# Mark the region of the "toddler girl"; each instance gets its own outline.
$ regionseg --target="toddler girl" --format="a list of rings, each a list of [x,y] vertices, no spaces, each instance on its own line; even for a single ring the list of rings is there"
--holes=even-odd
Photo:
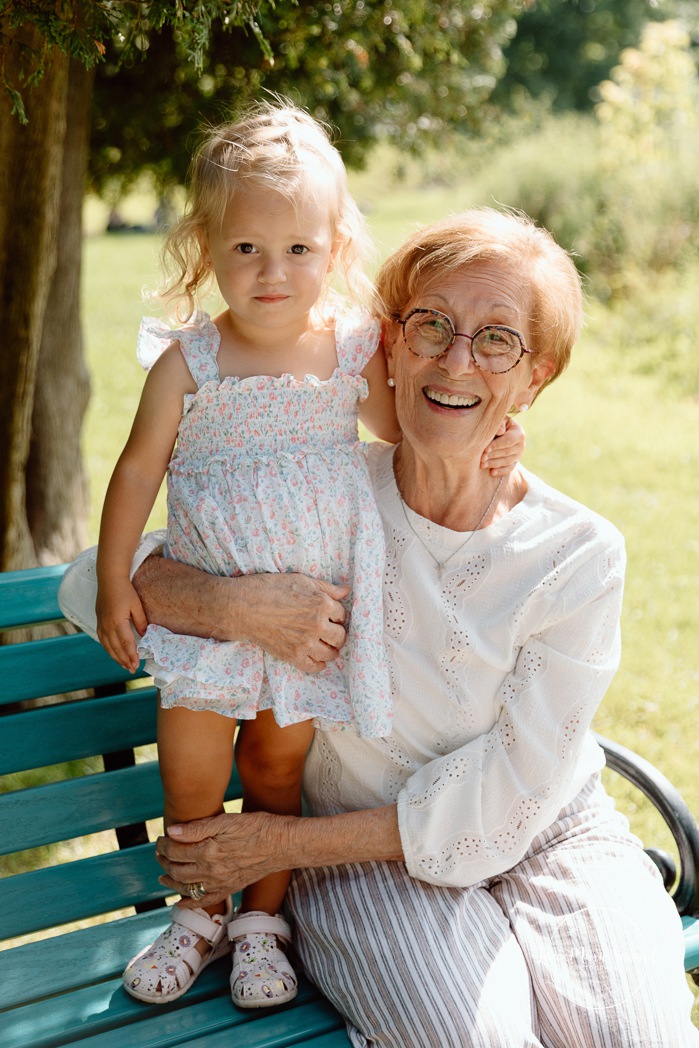
[[[384,736],[391,731],[391,696],[382,640],[383,535],[357,433],[357,417],[382,440],[400,439],[376,323],[364,311],[340,309],[328,295],[331,272],[338,270],[351,297],[361,299],[364,222],[348,191],[344,165],[321,126],[293,105],[260,105],[237,123],[212,130],[194,162],[188,211],[166,239],[173,277],[164,294],[184,311],[185,326],[173,331],[150,319],[143,321],[138,357],[150,369],[130,436],[111,479],[104,507],[97,558],[99,639],[114,658],[132,671],[143,657],[159,689],[158,746],[165,801],[165,826],[219,813],[231,773],[236,724],[242,725],[235,751],[247,809],[300,815],[302,766],[315,729],[352,729],[365,736]],[[316,674],[304,674],[252,645],[177,635],[148,622],[128,575],[131,560],[165,472],[168,477],[167,556],[223,576],[291,570],[345,585],[349,637],[341,655]],[[297,979],[283,949],[291,934],[280,913],[289,875],[282,872],[247,888],[236,916],[230,903],[206,906],[204,885],[189,887],[199,909],[172,908],[172,925],[126,967],[123,985],[131,995],[154,1004],[172,1001],[188,990],[203,967],[233,946],[232,998],[242,1008],[278,1005],[296,996]],[[214,320],[195,310],[197,298],[213,274],[226,307]],[[513,463],[523,448],[518,426],[507,441]],[[141,638],[137,649],[132,624]]]

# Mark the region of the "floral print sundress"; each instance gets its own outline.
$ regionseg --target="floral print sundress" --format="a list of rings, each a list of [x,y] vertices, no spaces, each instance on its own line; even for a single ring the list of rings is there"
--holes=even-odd
[[[176,339],[198,390],[185,396],[175,450],[168,468],[168,516],[165,555],[222,577],[261,572],[298,572],[337,583],[350,582],[348,639],[341,655],[317,675],[304,674],[248,642],[224,642],[174,634],[159,625],[149,625],[138,649],[161,692],[162,706],[206,710],[241,719],[253,719],[259,710],[272,709],[280,727],[312,718],[317,729],[329,730],[353,728],[362,736],[385,736],[391,732],[392,703],[383,638],[382,582],[385,552],[382,526],[369,480],[365,446],[357,438],[358,407],[369,391],[361,372],[378,346],[378,325],[367,314],[356,311],[336,316],[335,331],[338,367],[327,382],[308,374],[302,381],[290,375],[219,378],[217,362],[220,334],[206,313],[197,313],[188,325],[175,331],[151,317],[142,320],[137,357],[146,368]]]

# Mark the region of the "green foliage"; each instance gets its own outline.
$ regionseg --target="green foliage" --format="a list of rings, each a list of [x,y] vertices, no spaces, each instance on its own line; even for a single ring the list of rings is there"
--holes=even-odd
[[[245,0],[177,0],[176,4],[161,0],[127,0],[120,2],[79,0],[0,0],[0,82],[13,101],[13,110],[23,124],[26,120],[21,92],[42,77],[48,53],[54,48],[91,68],[104,57],[107,46],[116,41],[121,61],[146,52],[150,34],[170,25],[176,29],[183,54],[196,70],[200,70],[215,28],[227,29],[236,26],[246,26],[256,35],[266,55],[270,52],[255,20],[262,6],[274,7],[273,2]],[[8,47],[20,48],[25,64],[19,83],[9,83],[4,76],[5,52]]]
[[[590,231],[600,245],[610,244],[609,260],[598,252],[598,272],[613,294],[629,279],[642,280],[648,270],[660,271],[670,266],[678,266],[695,254],[699,221],[699,190],[696,179],[696,138],[698,130],[699,84],[695,57],[690,50],[690,35],[674,21],[647,25],[638,48],[624,50],[610,80],[600,84],[601,101],[595,109],[600,133],[599,170],[600,191],[598,216]],[[625,273],[621,273],[617,259],[623,258]]]
[[[519,21],[517,34],[506,49],[507,73],[498,86],[495,98],[503,107],[527,108],[533,99],[545,100],[558,112],[571,109],[589,111],[594,104],[596,85],[608,76],[622,49],[638,45],[645,22],[674,17],[683,0],[538,0],[529,5]]]
[[[524,0],[494,0],[468,7],[454,0],[384,0],[375,4],[357,0],[296,4],[295,0],[280,0],[274,5],[260,5],[258,29],[268,43],[272,57],[261,56],[258,38],[243,25],[213,36],[200,71],[187,60],[179,31],[167,28],[149,33],[147,62],[123,61],[117,48],[111,48],[96,78],[90,165],[91,187],[119,193],[145,168],[163,188],[184,182],[195,129],[207,122],[219,122],[264,91],[283,94],[308,107],[315,117],[335,124],[339,135],[338,145],[350,165],[359,165],[374,142],[386,137],[405,151],[420,149],[437,139],[445,145],[453,131],[479,127],[492,115],[485,103],[504,67],[502,48],[513,34]]]
[[[699,127],[699,80],[688,34],[675,22],[647,24],[638,48],[623,51],[610,79],[599,86],[600,101],[593,115],[570,113],[533,122],[528,130],[519,124],[501,144],[471,152],[472,193],[477,199],[521,208],[553,232],[564,245],[576,253],[579,267],[587,277],[589,289],[601,298],[629,300],[648,286],[649,275],[673,274],[673,280],[696,260],[699,244],[699,184],[696,178],[696,144]],[[668,318],[675,329],[675,345],[685,345],[684,320]],[[461,163],[452,178],[462,178],[465,164]]]

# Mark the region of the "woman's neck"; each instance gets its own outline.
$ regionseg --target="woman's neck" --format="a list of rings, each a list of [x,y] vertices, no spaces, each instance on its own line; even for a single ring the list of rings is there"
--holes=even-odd
[[[471,459],[454,462],[442,459],[428,460],[420,455],[404,441],[397,447],[394,458],[394,469],[399,492],[405,504],[416,513],[446,528],[456,531],[470,531],[487,526],[512,508],[526,494],[526,483],[518,469],[503,478],[492,477],[488,469],[481,469],[479,460]]]

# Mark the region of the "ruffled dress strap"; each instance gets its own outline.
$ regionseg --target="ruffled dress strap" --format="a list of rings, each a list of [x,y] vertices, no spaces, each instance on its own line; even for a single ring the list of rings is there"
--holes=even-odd
[[[342,373],[359,376],[378,349],[380,336],[380,324],[367,310],[357,308],[337,313],[335,327],[336,349],[339,367]]]
[[[142,319],[137,342],[137,359],[146,370],[150,369],[161,354],[175,341],[179,342],[180,348],[188,368],[198,388],[212,380],[218,382],[220,378],[217,361],[217,356],[220,343],[220,333],[206,312],[196,312],[188,325],[179,329],[173,329],[157,318],[146,317]]]

